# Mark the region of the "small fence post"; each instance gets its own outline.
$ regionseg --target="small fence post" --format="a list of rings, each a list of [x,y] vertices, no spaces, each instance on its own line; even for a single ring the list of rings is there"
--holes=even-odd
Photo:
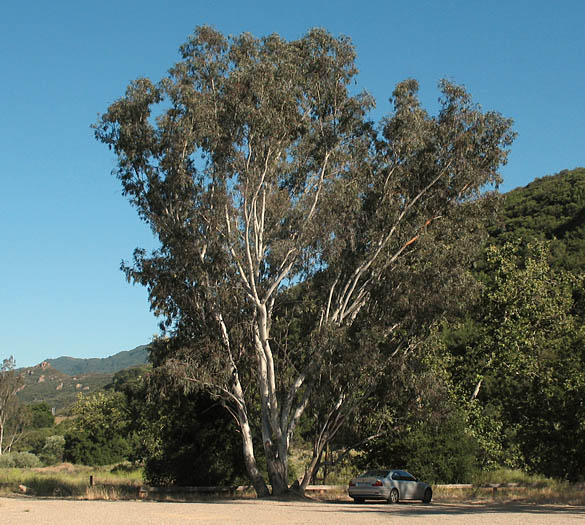
[[[94,480],[93,475],[90,475],[89,480],[89,486],[92,487],[94,486]]]

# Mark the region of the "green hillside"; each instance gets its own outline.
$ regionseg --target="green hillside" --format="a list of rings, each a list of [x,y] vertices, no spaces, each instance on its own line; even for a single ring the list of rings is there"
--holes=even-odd
[[[563,170],[557,174],[536,179],[525,187],[518,188],[505,194],[501,219],[497,227],[492,232],[499,245],[516,238],[535,238],[551,240],[552,244],[551,249],[553,257],[552,264],[574,272],[585,271],[585,168],[577,168],[573,170]]]
[[[111,382],[116,372],[145,364],[148,356],[147,346],[143,345],[128,351],[123,351],[107,358],[82,359],[69,357],[63,357],[47,360],[37,366],[19,369],[24,379],[24,386],[18,393],[19,400],[24,403],[32,403],[45,402],[58,411],[71,405],[75,402],[79,393],[90,394],[102,389]]]
[[[19,370],[24,380],[24,385],[18,393],[19,400],[23,403],[32,403],[45,402],[58,411],[74,403],[79,393],[90,394],[100,390],[106,385],[112,381],[113,374],[91,374],[70,376],[54,368],[49,363],[45,362],[34,367],[24,368]]]
[[[53,368],[69,376],[87,374],[112,374],[124,369],[145,364],[147,361],[148,354],[147,345],[142,345],[128,351],[123,351],[106,358],[96,358],[84,359],[69,357],[60,357],[56,359],[50,359],[46,360]]]

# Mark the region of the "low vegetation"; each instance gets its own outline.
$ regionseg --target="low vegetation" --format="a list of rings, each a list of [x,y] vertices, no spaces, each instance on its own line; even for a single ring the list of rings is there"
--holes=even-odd
[[[97,468],[64,463],[57,466],[24,469],[20,468],[0,468],[0,495],[5,496],[17,494],[25,494],[40,497],[60,497],[80,499],[96,499],[113,500],[136,499],[142,482],[142,470],[137,468],[105,467]]]
[[[53,497],[89,500],[124,500],[151,499],[161,501],[199,501],[224,497],[245,498],[253,497],[253,490],[241,487],[236,490],[218,491],[214,493],[203,493],[178,489],[170,491],[142,491],[142,469],[125,463],[116,466],[90,467],[64,463],[56,466],[37,468],[0,468],[0,498],[22,494],[37,497]],[[521,471],[504,469],[492,472],[479,474],[472,486],[434,486],[434,503],[464,502],[471,503],[484,503],[489,502],[508,503],[585,505],[585,485],[558,481],[540,476],[531,476]],[[336,484],[329,485],[323,490],[311,490],[306,494],[309,498],[320,501],[348,501],[346,480],[338,479]]]
[[[500,503],[534,504],[541,505],[549,504],[562,505],[575,505],[581,506],[585,505],[585,486],[581,484],[572,484],[557,481],[545,487],[531,486],[514,486],[492,487],[486,486],[467,488],[441,487],[435,487],[433,501],[445,503],[487,503],[491,502]]]

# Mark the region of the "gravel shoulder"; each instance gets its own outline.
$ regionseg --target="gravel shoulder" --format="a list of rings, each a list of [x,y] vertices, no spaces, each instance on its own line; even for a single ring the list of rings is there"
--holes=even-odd
[[[255,524],[259,523],[322,524],[418,523],[433,524],[446,523],[485,524],[558,524],[583,523],[585,519],[585,507],[550,505],[432,503],[428,505],[416,503],[402,503],[394,506],[382,503],[360,504],[345,502],[328,503],[305,501],[235,500],[221,500],[210,502],[171,503],[146,501],[89,501],[12,497],[0,499],[0,524],[82,524],[86,525],[115,523],[120,525],[135,524],[222,523]]]

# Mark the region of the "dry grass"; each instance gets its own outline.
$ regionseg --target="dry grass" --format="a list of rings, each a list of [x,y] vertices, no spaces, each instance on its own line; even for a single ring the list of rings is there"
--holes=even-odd
[[[178,488],[168,491],[141,492],[142,480],[142,470],[124,466],[115,468],[107,467],[92,468],[65,463],[56,466],[31,469],[0,469],[0,497],[23,493],[22,487],[26,487],[26,494],[41,497],[54,497],[95,500],[128,500],[145,499],[161,501],[209,501],[227,498],[255,498],[253,490],[227,491],[223,493],[204,494]],[[435,486],[433,497],[434,502],[457,503],[486,503],[490,502],[503,503],[557,504],[585,506],[585,484],[572,484],[540,477],[529,476],[515,471],[509,471],[485,475],[477,481],[484,485],[471,488],[459,488]],[[346,485],[336,485],[321,491],[307,491],[307,497],[317,501],[349,501]],[[489,483],[518,483],[524,486],[485,487]],[[93,485],[90,485],[90,475],[93,479]]]
[[[559,482],[553,486],[540,487],[536,486],[524,487],[476,487],[463,489],[434,487],[433,500],[439,502],[457,503],[466,502],[528,503],[539,504],[585,505],[585,484],[571,484]]]
[[[306,494],[312,499],[319,501],[328,501],[332,502],[339,501],[350,501],[351,499],[348,495],[346,485],[339,485],[334,488],[331,488],[325,492],[312,491],[308,491]]]
[[[137,469],[120,472],[110,467],[100,467],[96,468],[72,465],[65,463],[55,466],[30,469],[22,469],[12,468],[0,469],[0,495],[4,496],[21,493],[42,497],[63,497],[79,499],[137,499],[142,477],[141,471]],[[93,486],[90,485],[90,475],[93,481]]]

